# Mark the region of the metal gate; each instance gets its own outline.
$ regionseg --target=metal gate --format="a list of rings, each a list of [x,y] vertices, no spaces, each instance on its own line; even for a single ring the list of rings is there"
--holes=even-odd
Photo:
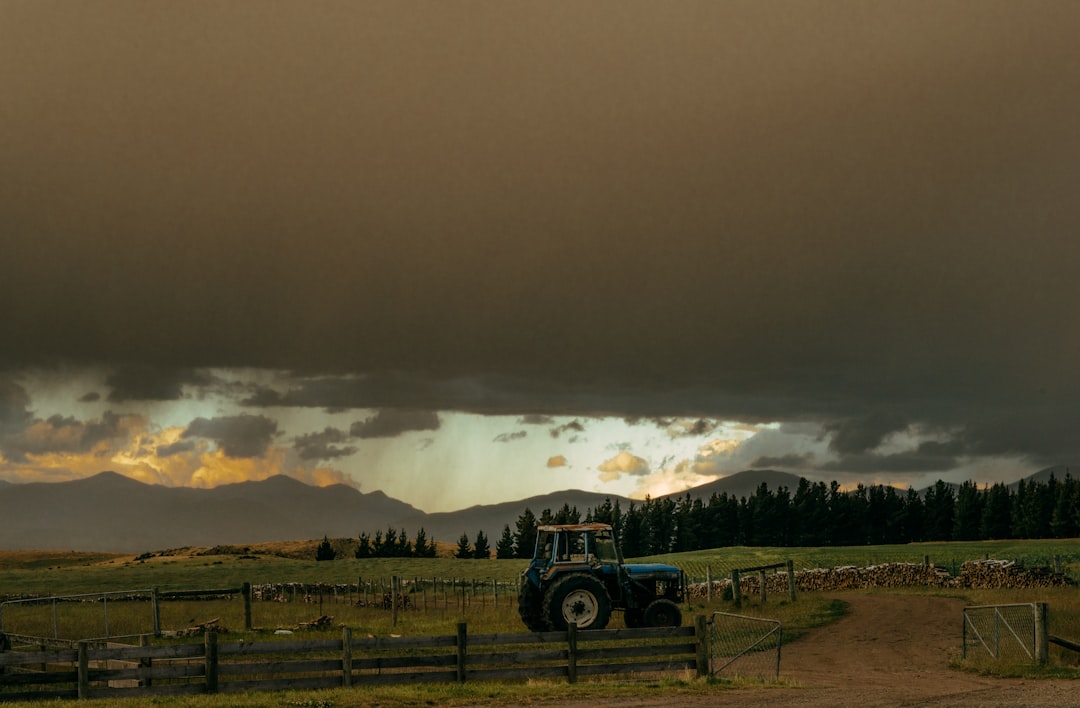
[[[711,619],[710,644],[710,676],[754,678],[761,680],[777,680],[779,675],[782,639],[782,624],[778,621],[721,612],[714,612]]]
[[[966,607],[963,611],[963,641],[962,658],[991,658],[998,661],[1028,663],[1045,661],[1045,605],[1041,603],[1014,604]]]

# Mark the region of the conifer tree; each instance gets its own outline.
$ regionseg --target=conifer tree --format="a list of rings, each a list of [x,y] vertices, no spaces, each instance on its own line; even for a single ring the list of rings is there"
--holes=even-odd
[[[496,545],[496,559],[511,559],[515,557],[515,541],[508,524],[505,525],[501,536]]]
[[[318,545],[316,552],[316,561],[334,560],[336,557],[336,553],[328,539],[325,535],[323,542]]]
[[[463,533],[458,542],[458,546],[455,555],[456,558],[464,559],[473,557],[473,549],[471,548],[469,539],[466,533]]]
[[[490,548],[488,539],[481,529],[477,533],[474,546],[473,557],[477,559],[486,559],[490,558]]]

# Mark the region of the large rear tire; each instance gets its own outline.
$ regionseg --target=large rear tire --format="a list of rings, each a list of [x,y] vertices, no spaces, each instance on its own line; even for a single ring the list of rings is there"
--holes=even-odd
[[[669,600],[661,598],[653,601],[645,608],[644,615],[644,625],[650,627],[679,627],[682,623],[682,615],[678,606],[673,602]]]
[[[518,600],[518,606],[519,614],[524,624],[530,631],[537,632],[546,631],[547,625],[543,613],[541,592],[537,587],[527,580],[523,578]]]
[[[591,576],[575,573],[556,580],[550,587],[545,596],[543,606],[543,614],[551,630],[556,631],[565,631],[571,622],[575,623],[578,629],[604,629],[609,621],[611,609],[611,600],[606,588],[599,580]]]

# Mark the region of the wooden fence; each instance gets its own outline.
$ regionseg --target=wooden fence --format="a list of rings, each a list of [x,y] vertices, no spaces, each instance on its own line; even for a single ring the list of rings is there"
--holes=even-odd
[[[430,682],[510,680],[540,677],[562,678],[573,684],[581,676],[688,671],[707,676],[709,663],[707,622],[705,616],[697,616],[693,627],[626,629],[554,632],[468,635],[465,622],[458,625],[456,635],[417,637],[353,637],[350,628],[343,628],[341,639],[293,641],[219,642],[216,633],[207,633],[202,643],[134,646],[97,646],[80,641],[70,648],[29,651],[0,651],[0,700],[75,699],[323,688]]]

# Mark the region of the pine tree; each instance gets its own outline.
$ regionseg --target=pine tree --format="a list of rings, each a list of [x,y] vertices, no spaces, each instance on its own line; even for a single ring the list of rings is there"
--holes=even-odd
[[[316,561],[334,560],[337,554],[326,536],[324,536],[324,541],[318,545],[316,552]]]
[[[473,549],[471,548],[469,539],[466,533],[463,533],[458,542],[458,545],[455,557],[460,559],[473,558]]]
[[[415,541],[413,547],[413,556],[419,558],[426,557],[428,546],[425,529],[422,526],[417,532]]]
[[[372,556],[372,549],[370,536],[365,533],[360,533],[358,545],[355,554],[355,558],[366,558]]]
[[[481,529],[477,533],[474,546],[473,557],[477,559],[489,559],[491,553],[488,539]]]
[[[511,559],[515,557],[515,541],[508,524],[505,525],[501,536],[496,545],[496,559]]]
[[[537,533],[537,520],[532,511],[527,506],[524,511],[519,517],[516,522],[515,546],[514,557],[521,559],[527,559],[532,558],[535,549]]]

